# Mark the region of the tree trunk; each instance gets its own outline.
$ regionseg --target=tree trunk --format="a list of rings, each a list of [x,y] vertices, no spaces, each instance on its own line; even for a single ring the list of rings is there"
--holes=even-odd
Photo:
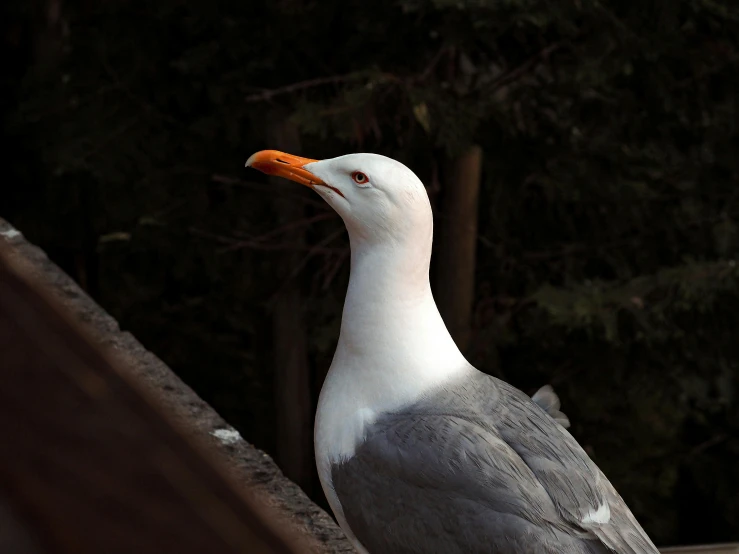
[[[299,280],[294,278],[280,284],[280,288],[274,299],[272,317],[275,376],[274,377],[276,413],[276,446],[277,462],[287,477],[310,493],[313,477],[312,418],[312,407],[306,333],[303,311],[303,295]],[[270,119],[267,131],[269,147],[299,154],[301,150],[299,135],[294,126],[281,114],[274,114]],[[280,225],[304,218],[304,205],[280,193],[286,185],[283,179],[271,178],[275,180],[274,197],[274,206]],[[281,276],[290,275],[300,260],[300,250],[283,252],[277,261],[276,274]],[[297,246],[304,243],[304,233],[300,228],[285,233],[283,240]]]
[[[436,262],[436,300],[442,316],[453,337],[462,351],[468,347],[471,335],[471,324],[474,295],[479,191],[480,186],[482,159],[482,149],[476,145],[450,161],[444,180],[441,217],[439,221],[438,240],[439,244]]]

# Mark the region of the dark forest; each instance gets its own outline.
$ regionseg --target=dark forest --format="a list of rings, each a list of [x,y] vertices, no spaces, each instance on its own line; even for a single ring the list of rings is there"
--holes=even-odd
[[[313,462],[312,430],[316,399],[335,348],[349,271],[349,245],[341,219],[312,191],[243,168],[249,154],[268,147],[318,159],[356,152],[377,152],[404,162],[426,183],[437,221],[431,284],[451,332],[473,364],[530,394],[548,382],[558,391],[573,434],[616,487],[657,545],[739,541],[739,18],[739,7],[727,0],[568,1],[518,0],[275,0],[159,0],[7,0],[2,5],[4,170],[0,214],[37,244],[128,330],[162,359],[251,442],[274,457],[285,473],[325,507]]]

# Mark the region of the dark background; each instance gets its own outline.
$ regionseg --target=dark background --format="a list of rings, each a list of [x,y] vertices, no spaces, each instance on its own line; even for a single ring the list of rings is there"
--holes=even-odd
[[[6,0],[2,5],[2,109],[5,140],[0,213],[39,245],[96,299],[257,446],[274,455],[285,471],[319,502],[323,501],[314,473],[310,440],[314,403],[334,349],[348,272],[348,243],[340,220],[309,191],[290,183],[272,183],[242,165],[252,151],[274,147],[317,159],[363,150],[387,154],[408,164],[428,184],[440,229],[455,229],[448,199],[470,183],[455,183],[452,169],[468,162],[470,149],[482,149],[475,264],[454,278],[435,268],[433,286],[441,296],[474,279],[473,307],[461,306],[463,347],[474,364],[530,393],[547,382],[556,386],[576,437],[619,490],[657,545],[739,540],[739,269],[734,261],[739,253],[739,7],[727,0],[381,0],[264,1],[224,0]],[[453,262],[453,249],[438,249],[434,268]]]

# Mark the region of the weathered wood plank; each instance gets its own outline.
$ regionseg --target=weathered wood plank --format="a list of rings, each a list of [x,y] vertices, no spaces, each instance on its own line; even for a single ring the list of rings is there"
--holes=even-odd
[[[660,548],[660,552],[664,554],[739,554],[739,543],[727,543],[725,544],[702,545]]]
[[[215,552],[224,553],[290,554],[298,552],[278,530],[262,507],[242,497],[196,446],[175,429],[153,402],[31,283],[12,264],[0,244],[0,370],[3,376],[0,391],[0,435],[3,439],[0,460],[0,487],[8,505],[24,516],[24,526],[32,531],[48,552],[107,553]]]

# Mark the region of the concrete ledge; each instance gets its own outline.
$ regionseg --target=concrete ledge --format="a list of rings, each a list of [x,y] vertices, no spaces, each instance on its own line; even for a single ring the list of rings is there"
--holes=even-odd
[[[116,321],[79,288],[74,281],[49,260],[43,251],[27,242],[19,231],[0,218],[0,240],[10,246],[10,254],[14,262],[20,264],[40,283],[46,285],[49,291],[74,318],[84,325],[100,344],[110,349],[131,368],[135,377],[156,397],[172,419],[181,429],[191,430],[194,438],[209,445],[235,480],[247,486],[291,525],[306,535],[313,544],[308,545],[316,554],[353,553],[353,549],[329,515],[317,506],[293,483],[286,478],[268,455],[249,444],[210,407],[186,385],[159,359],[145,348],[129,333],[121,331]]]

